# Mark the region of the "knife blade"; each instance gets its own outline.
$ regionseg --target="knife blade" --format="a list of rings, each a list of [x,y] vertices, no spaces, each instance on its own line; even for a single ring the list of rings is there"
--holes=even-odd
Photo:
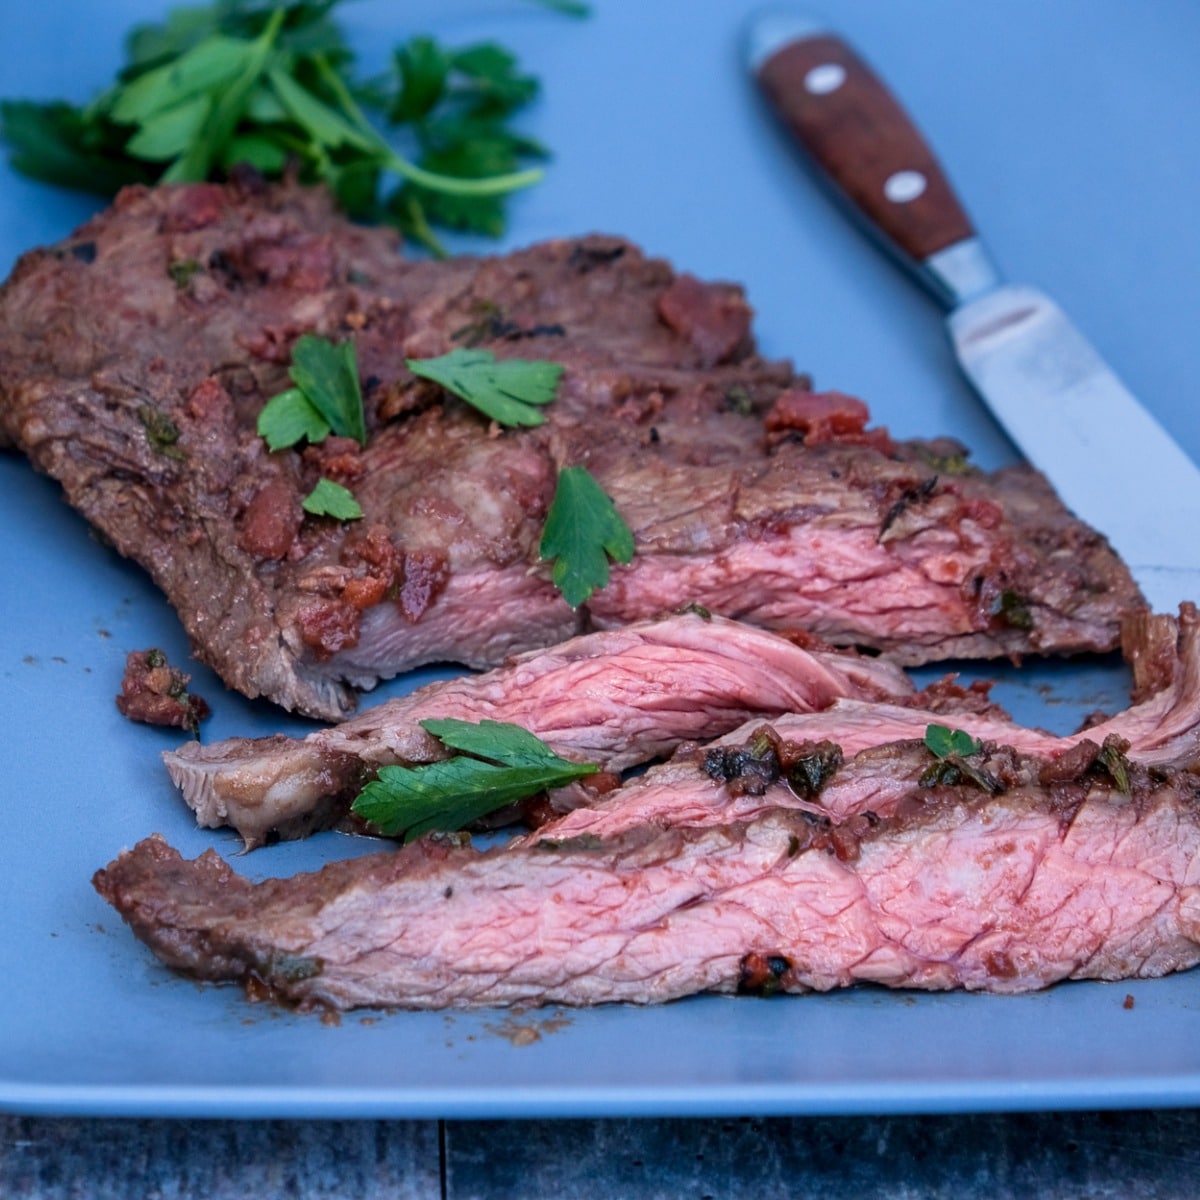
[[[806,153],[818,175],[878,242],[905,266],[948,310],[947,326],[959,364],[990,410],[1029,461],[1048,477],[1067,506],[1106,537],[1130,569],[1153,610],[1174,612],[1182,600],[1200,600],[1200,471],[1053,301],[1032,286],[1004,282],[933,152],[894,95],[854,49],[817,17],[780,9],[753,16],[747,30],[746,62],[764,97]]]

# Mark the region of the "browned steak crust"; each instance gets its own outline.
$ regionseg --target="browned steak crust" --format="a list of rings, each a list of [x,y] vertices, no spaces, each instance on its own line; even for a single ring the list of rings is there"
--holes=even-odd
[[[242,182],[131,191],[61,245],[25,255],[0,296],[0,434],[62,483],[69,501],[151,574],[179,612],[197,651],[234,689],[316,715],[336,718],[354,706],[353,690],[424,662],[449,659],[480,667],[595,625],[612,626],[693,603],[772,628],[806,628],[832,641],[886,649],[902,660],[1112,648],[1121,613],[1140,602],[1133,582],[1102,539],[1065,512],[1043,480],[1025,467],[989,475],[965,469],[953,444],[894,444],[849,397],[813,395],[787,364],[765,362],[753,351],[749,309],[739,289],[679,275],[623,240],[594,236],[546,243],[502,257],[418,263],[401,258],[392,234],[347,223],[319,191]],[[254,425],[265,400],[284,388],[292,343],[304,332],[354,340],[367,403],[368,447],[334,438],[315,448],[269,453]],[[559,466],[588,465],[635,531],[638,554],[583,611],[571,611],[551,584],[536,549]],[[434,356],[460,345],[484,346],[503,356],[552,358],[566,366],[563,389],[544,427],[505,432],[406,369],[404,358]],[[366,517],[344,525],[304,515],[299,502],[322,474],[352,487]]]

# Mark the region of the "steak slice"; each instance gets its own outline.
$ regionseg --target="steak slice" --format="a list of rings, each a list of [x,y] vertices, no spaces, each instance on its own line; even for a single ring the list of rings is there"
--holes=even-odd
[[[804,648],[744,625],[690,614],[575,639],[549,651],[532,652],[487,675],[437,683],[299,739],[275,737],[188,743],[163,755],[168,771],[203,827],[233,826],[251,849],[272,833],[291,838],[344,818],[348,800],[381,765],[426,763],[444,752],[417,724],[433,716],[508,720],[525,726],[567,757],[584,757],[614,772],[662,755],[683,741],[716,739],[711,749],[742,752],[767,716],[777,738],[801,747],[835,743],[844,757],[861,756],[853,777],[837,776],[821,795],[819,811],[838,820],[869,810],[882,814],[912,786],[907,764],[915,748],[921,771],[930,765],[922,743],[929,723],[950,724],[987,743],[1056,761],[1085,742],[1097,747],[1115,737],[1129,756],[1147,767],[1200,759],[1200,618],[1193,604],[1182,605],[1179,618],[1134,614],[1122,627],[1122,649],[1135,670],[1136,705],[1065,737],[1021,726],[976,693],[938,684],[917,694],[905,675],[884,660]],[[784,786],[758,796],[676,788],[670,769],[661,768],[609,795],[588,795],[586,804],[554,826],[564,836],[599,833],[608,836],[646,822],[704,824],[743,820],[770,807],[796,803]],[[745,762],[748,779],[758,767],[752,754]]]
[[[427,763],[445,756],[441,743],[421,729],[420,720],[449,716],[468,721],[503,720],[523,726],[568,758],[593,762],[614,773],[670,752],[682,741],[713,738],[751,719],[824,709],[840,697],[903,698],[915,689],[901,670],[883,660],[795,645],[778,635],[719,618],[686,614],[578,637],[548,650],[528,653],[487,674],[437,682],[300,739],[278,736],[208,743],[191,742],[163,755],[167,768],[202,827],[233,826],[251,849],[271,834],[294,838],[345,817],[349,801],[381,766]]]
[[[1200,812],[1194,773],[1133,771],[1128,794],[1095,775],[1047,777],[1045,763],[1013,753],[1004,793],[992,797],[973,785],[916,788],[893,817],[833,827],[802,812],[775,809],[747,822],[705,828],[645,825],[611,837],[548,838],[483,852],[432,838],[389,852],[332,864],[314,873],[254,884],[235,874],[213,851],[187,862],[157,836],[144,840],[95,876],[96,887],[165,964],[200,979],[237,981],[294,1005],[337,1008],[664,1001],[703,991],[822,991],[865,981],[892,987],[1020,992],[1064,980],[1153,977],[1200,962]],[[713,784],[696,765],[679,788]]]
[[[1065,737],[1021,726],[994,708],[977,711],[972,696],[943,696],[940,688],[910,696],[903,704],[839,699],[822,711],[783,714],[766,725],[755,720],[698,750],[693,750],[564,815],[529,839],[611,838],[643,825],[700,827],[750,821],[776,808],[797,809],[836,826],[896,814],[937,764],[924,742],[928,724],[947,722],[980,740],[983,750],[969,762],[984,780],[1003,783],[1013,777],[1013,751],[1042,760],[1047,782],[1106,772],[1105,764],[1136,763],[1139,769],[1168,770],[1200,763],[1200,618],[1194,605],[1183,604],[1179,618],[1140,615],[1127,621],[1122,646],[1134,667],[1136,705]],[[711,782],[706,788],[692,778],[698,762]],[[853,759],[853,770],[837,770],[844,759]]]
[[[25,255],[0,294],[0,438],[17,446],[118,549],[146,567],[180,615],[196,651],[231,687],[322,718],[340,718],[354,707],[354,689],[438,659],[485,667],[595,626],[612,627],[695,604],[774,629],[806,629],[831,642],[884,649],[911,663],[946,657],[1065,653],[1115,646],[1120,615],[1141,603],[1131,577],[1101,537],[1067,513],[1043,479],[1025,466],[986,475],[967,466],[955,443],[898,443],[868,424],[863,404],[832,392],[815,396],[789,365],[756,354],[741,290],[680,275],[621,239],[593,236],[545,243],[503,257],[407,262],[389,232],[356,226],[336,214],[325,192],[240,178],[233,182],[131,190],[60,245]],[[285,388],[292,345],[304,332],[354,342],[365,395],[368,446],[333,437],[316,447],[269,453],[255,426],[265,401]],[[579,612],[562,601],[536,551],[559,468],[587,465],[635,532],[637,555]],[[504,431],[407,369],[406,358],[435,356],[458,346],[483,346],[501,357],[549,358],[565,366],[563,385],[543,427]],[[322,475],[350,487],[366,515],[352,523],[305,515],[300,502]]]

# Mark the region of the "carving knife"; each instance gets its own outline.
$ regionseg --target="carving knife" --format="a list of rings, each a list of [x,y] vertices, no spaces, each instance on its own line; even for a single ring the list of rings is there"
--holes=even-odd
[[[813,16],[770,10],[750,20],[746,48],[748,66],[771,107],[795,137],[817,171],[866,226],[945,306],[949,331],[959,363],[992,412],[1027,458],[1049,478],[1067,506],[1110,540],[1155,611],[1175,612],[1181,600],[1200,601],[1200,470],[1132,394],[1055,303],[1033,287],[1003,281],[924,138],[886,86],[847,42]]]

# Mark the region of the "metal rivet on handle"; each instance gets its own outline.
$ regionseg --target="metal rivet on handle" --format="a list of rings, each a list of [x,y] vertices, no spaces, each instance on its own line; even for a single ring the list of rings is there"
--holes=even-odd
[[[887,199],[895,203],[907,203],[919,197],[926,190],[927,180],[923,174],[914,170],[904,170],[891,175],[884,183],[884,194]]]
[[[838,63],[825,63],[810,69],[804,77],[804,87],[810,94],[823,95],[830,93],[838,89],[846,79],[846,70]]]

